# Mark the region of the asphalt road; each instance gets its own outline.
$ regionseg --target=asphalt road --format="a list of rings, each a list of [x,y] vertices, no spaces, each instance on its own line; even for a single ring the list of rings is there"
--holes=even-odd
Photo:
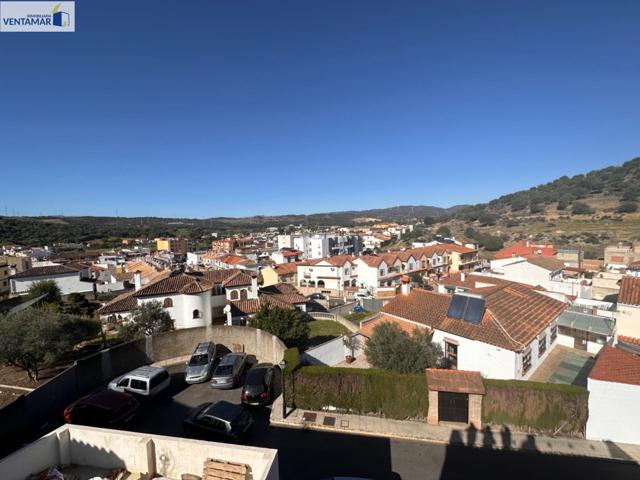
[[[631,464],[580,457],[557,456],[529,453],[476,449],[423,442],[287,428],[269,426],[269,408],[252,409],[256,422],[255,428],[243,444],[278,449],[280,471],[282,480],[317,480],[337,475],[361,477],[379,480],[394,480],[467,479],[473,478],[546,479],[558,478],[569,479],[640,479],[640,466]],[[183,437],[182,421],[189,409],[202,403],[224,399],[236,403],[240,403],[240,389],[212,390],[207,383],[189,386],[183,380],[184,366],[169,367],[172,377],[172,385],[168,397],[146,405],[142,412],[126,429],[135,431]]]

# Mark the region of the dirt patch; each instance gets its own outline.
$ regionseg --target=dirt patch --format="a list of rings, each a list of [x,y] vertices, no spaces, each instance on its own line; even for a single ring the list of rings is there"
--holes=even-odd
[[[29,379],[27,373],[24,371],[15,367],[7,365],[0,365],[0,384],[5,385],[30,388],[36,388],[52,378],[58,374],[66,368],[66,366],[57,367],[45,369],[40,373],[40,378],[38,382],[34,382]]]
[[[2,388],[0,388],[0,409],[1,409],[8,405],[19,398],[19,397],[28,392]]]

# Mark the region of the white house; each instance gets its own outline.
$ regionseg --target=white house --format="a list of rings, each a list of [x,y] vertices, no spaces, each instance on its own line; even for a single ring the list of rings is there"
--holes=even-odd
[[[140,305],[153,301],[159,301],[175,322],[175,328],[187,328],[210,325],[217,319],[223,319],[225,315],[224,309],[228,302],[258,298],[257,278],[241,270],[212,270],[207,272],[185,274],[181,273],[160,279],[143,287],[140,283],[139,274],[136,274],[136,290],[125,293],[104,305],[97,311],[103,321],[112,324],[129,320]]]
[[[640,339],[640,277],[630,276],[623,276],[621,283],[618,298],[616,319],[618,335]]]
[[[329,292],[333,295],[340,295],[344,294],[345,288],[355,288],[358,278],[357,265],[353,257],[346,255],[311,260],[297,266],[297,286],[303,288],[314,289]]]
[[[589,282],[584,279],[580,274],[572,275],[567,275],[563,273],[566,267],[564,262],[553,257],[537,256],[526,257],[514,257],[492,260],[490,272],[483,273],[483,275],[496,277],[533,286],[539,285],[548,291],[570,296],[590,299],[592,295],[592,290]]]
[[[483,376],[501,379],[528,379],[557,343],[557,319],[567,305],[544,295],[527,285],[468,275],[464,283],[454,295],[424,290],[415,290],[408,292],[403,287],[403,293],[383,307],[381,316],[372,321],[378,322],[391,321],[401,324],[403,329],[428,328],[433,332],[433,341],[442,346],[448,366],[455,369],[480,371]],[[481,278],[484,282],[476,284],[474,277]]]
[[[355,258],[358,276],[357,281],[358,286],[366,287],[375,292],[378,288],[391,286],[394,281],[399,279],[403,272],[402,267],[402,262],[396,254],[381,254],[376,256],[372,255],[366,255]]]
[[[22,294],[27,293],[32,285],[37,282],[48,280],[55,281],[63,295],[74,293],[94,292],[94,283],[91,277],[89,266],[76,263],[70,263],[65,265],[53,264],[45,266],[34,267],[18,273],[10,277],[11,287],[12,294]]]
[[[640,444],[640,375],[640,356],[634,354],[621,349],[607,346],[603,348],[596,360],[595,364],[588,377],[587,387],[589,392],[588,408],[589,416],[586,427],[586,435],[587,439]]]

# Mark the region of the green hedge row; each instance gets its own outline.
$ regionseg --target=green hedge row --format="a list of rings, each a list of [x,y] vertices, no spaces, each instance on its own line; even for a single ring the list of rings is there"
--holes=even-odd
[[[486,394],[483,399],[482,419],[483,423],[502,425],[509,425],[519,428],[540,432],[553,433],[557,431],[567,434],[576,434],[584,432],[588,415],[588,393],[586,389],[578,386],[525,381],[484,379]]]
[[[297,371],[300,366],[300,354],[298,348],[294,347],[292,348],[288,348],[284,353],[284,359],[286,363],[285,368],[283,373],[284,377],[284,391],[283,393],[285,405],[290,408],[294,408],[295,387],[293,373]]]
[[[327,367],[303,367],[294,372],[294,401],[297,408],[313,410],[321,410],[326,407],[332,406],[343,412],[374,415],[397,419],[425,419],[428,412],[428,391],[424,374],[403,374],[373,369],[332,368]]]

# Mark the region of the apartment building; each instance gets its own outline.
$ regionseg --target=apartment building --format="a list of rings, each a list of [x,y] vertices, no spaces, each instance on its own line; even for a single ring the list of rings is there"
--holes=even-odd
[[[620,243],[616,245],[605,247],[604,256],[605,264],[611,267],[623,268],[632,263],[640,260],[640,242],[636,242],[632,245]]]
[[[156,247],[158,251],[165,251],[170,252],[176,254],[185,254],[192,249],[190,240],[186,238],[176,237],[164,237],[156,239]]]

